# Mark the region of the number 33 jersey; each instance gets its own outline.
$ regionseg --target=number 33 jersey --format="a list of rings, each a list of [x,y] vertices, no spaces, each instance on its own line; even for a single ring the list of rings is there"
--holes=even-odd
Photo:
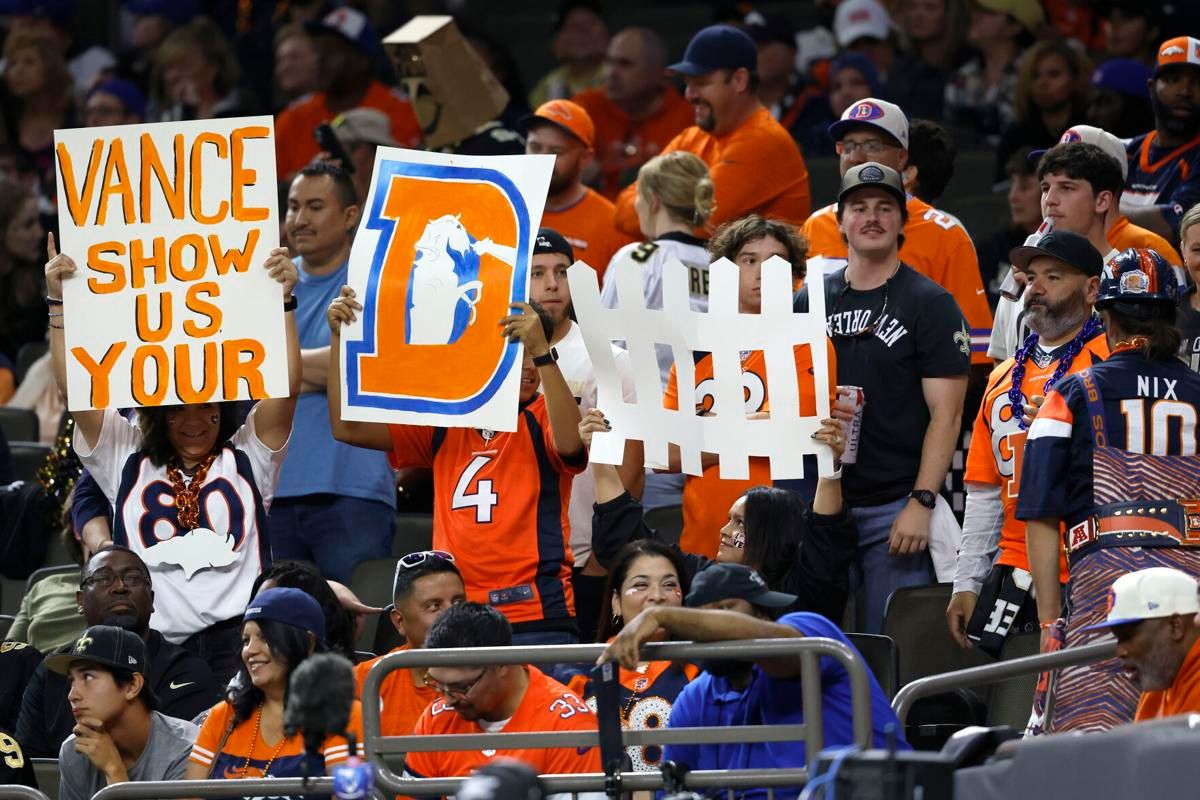
[[[470,600],[493,605],[515,625],[530,623],[517,631],[568,629],[574,615],[568,511],[573,478],[588,466],[585,451],[574,459],[566,461],[555,448],[543,395],[538,395],[519,411],[516,432],[497,432],[467,428],[438,428],[422,426],[389,426],[393,443],[392,464],[396,467],[432,467],[434,475],[434,547],[454,554]]]

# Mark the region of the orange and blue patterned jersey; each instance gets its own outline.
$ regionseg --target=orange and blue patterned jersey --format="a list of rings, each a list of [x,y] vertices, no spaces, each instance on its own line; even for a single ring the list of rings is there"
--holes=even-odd
[[[1200,412],[1200,377],[1180,361],[1149,361],[1140,352],[1121,349],[1083,375],[1069,374],[1049,393],[1029,431],[1023,462],[1016,516],[1020,520],[1058,518],[1071,527],[1089,516],[1095,505],[1093,461],[1097,444],[1129,452],[1163,456],[1195,456],[1197,452],[1197,417]],[[1090,392],[1094,402],[1098,392],[1103,419],[1099,427],[1094,424],[1088,398]],[[1128,481],[1137,481],[1138,475],[1129,475]]]
[[[1176,233],[1183,213],[1200,201],[1200,135],[1171,150],[1154,144],[1157,132],[1152,131],[1141,136],[1135,137],[1127,142],[1128,172],[1125,190],[1121,198],[1122,209],[1127,210],[1132,207],[1157,207]]]
[[[586,450],[568,460],[555,449],[544,397],[540,394],[519,410],[516,432],[400,425],[389,426],[393,443],[392,466],[432,467],[434,476],[434,514],[433,547],[454,554],[470,600],[493,605],[515,625],[526,623],[543,630],[555,619],[559,629],[573,626],[574,608],[571,573],[574,560],[568,543],[570,532],[568,513],[573,477],[587,468]]]

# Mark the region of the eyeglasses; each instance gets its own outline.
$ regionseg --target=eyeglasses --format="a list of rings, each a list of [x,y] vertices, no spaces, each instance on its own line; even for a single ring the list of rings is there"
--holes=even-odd
[[[111,586],[119,579],[126,588],[134,589],[150,585],[151,581],[149,575],[142,571],[133,568],[122,571],[120,574],[109,571],[99,571],[83,579],[80,584],[81,588],[95,587],[100,588],[107,588]]]
[[[837,142],[835,146],[836,152],[840,155],[852,155],[857,151],[861,150],[866,156],[877,156],[883,153],[890,145],[882,140],[878,139],[872,139],[860,142],[843,140]]]
[[[441,560],[454,563],[455,559],[451,553],[439,550],[429,550],[410,553],[400,558],[398,564],[398,568],[402,568],[406,570],[416,568],[422,565],[427,561],[433,559]]]
[[[842,332],[830,329],[830,336],[835,337],[853,338],[873,335],[887,311],[890,287],[890,280],[884,283],[884,298],[878,313],[872,314],[870,323],[858,331]],[[848,280],[839,293],[832,310],[827,314],[827,318],[832,319],[837,313],[846,294],[852,288]]]
[[[448,697],[455,696],[465,699],[470,693],[481,681],[488,672],[490,668],[485,668],[472,680],[465,684],[450,685],[431,680],[427,674],[423,680],[425,686],[433,689],[442,695]]]

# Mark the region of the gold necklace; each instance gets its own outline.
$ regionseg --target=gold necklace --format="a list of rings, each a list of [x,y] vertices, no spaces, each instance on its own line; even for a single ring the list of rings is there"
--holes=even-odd
[[[264,702],[260,702],[255,718],[254,730],[252,738],[250,751],[241,769],[241,777],[245,779],[259,735]],[[274,761],[289,738],[285,734],[276,746],[265,766],[260,777],[266,777]]]

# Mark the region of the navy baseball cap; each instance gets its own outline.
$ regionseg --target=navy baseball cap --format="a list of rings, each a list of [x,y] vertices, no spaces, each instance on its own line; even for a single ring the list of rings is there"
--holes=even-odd
[[[146,102],[142,93],[135,84],[127,80],[113,78],[99,83],[90,90],[86,96],[90,99],[95,93],[104,93],[116,97],[122,104],[128,113],[133,113],[141,117],[145,117]]]
[[[707,27],[698,32],[689,42],[682,61],[668,67],[671,71],[690,76],[699,76],[721,69],[735,70],[743,67],[753,72],[757,70],[757,47],[754,41],[746,32],[729,25],[720,24]]]
[[[548,227],[541,227],[538,231],[533,252],[534,255],[543,254],[562,254],[566,256],[569,262],[574,263],[575,260],[572,247],[565,237],[557,231]]]
[[[74,15],[76,7],[76,0],[0,0],[0,14],[18,16],[24,16],[43,17],[64,24],[69,23]]]
[[[1112,58],[1099,65],[1092,74],[1091,85],[1097,88],[1113,91],[1139,99],[1150,100],[1148,82],[1152,75],[1152,69],[1138,60],[1130,58]]]
[[[177,24],[182,24],[189,21],[200,13],[198,2],[194,0],[125,0],[125,9],[135,14],[147,16],[162,16]]]
[[[243,622],[264,619],[272,620],[303,629],[313,634],[319,644],[325,646],[325,621],[323,612],[317,601],[304,591],[290,587],[278,587],[262,591],[251,600],[243,615]]]
[[[692,608],[727,599],[744,599],[756,605],[768,608],[784,608],[796,603],[796,595],[772,591],[758,572],[743,564],[714,562],[694,576],[685,604]]]
[[[1074,232],[1062,230],[1054,230],[1041,238],[1036,245],[1023,245],[1012,249],[1009,254],[1010,263],[1017,271],[1024,271],[1035,257],[1048,257],[1053,258],[1078,270],[1088,277],[1100,277],[1104,270],[1104,263],[1101,255],[1086,237]]]

